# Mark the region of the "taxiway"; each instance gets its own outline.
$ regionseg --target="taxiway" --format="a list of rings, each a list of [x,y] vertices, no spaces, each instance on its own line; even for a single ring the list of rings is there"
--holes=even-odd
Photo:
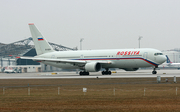
[[[112,75],[101,75],[101,72],[92,73],[91,72],[89,76],[81,76],[75,72],[48,72],[30,73],[9,73],[11,74],[4,73],[0,73],[0,79],[52,79],[73,78],[71,79],[76,78],[151,78],[159,76],[164,77],[172,77],[177,76],[175,77],[180,77],[180,70],[175,70],[175,69],[173,70],[157,70],[157,74],[151,74],[152,70],[141,70],[129,72],[122,70],[118,70],[117,73],[113,73]]]

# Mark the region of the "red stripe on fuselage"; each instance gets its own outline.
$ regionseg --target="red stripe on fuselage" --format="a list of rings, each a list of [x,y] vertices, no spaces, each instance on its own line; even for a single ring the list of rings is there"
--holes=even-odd
[[[152,62],[142,58],[104,58],[100,59],[78,59],[80,60],[84,60],[84,61],[88,60],[86,61],[91,60],[126,60],[135,59],[139,59],[144,61],[155,66],[158,66],[158,64],[155,64]]]

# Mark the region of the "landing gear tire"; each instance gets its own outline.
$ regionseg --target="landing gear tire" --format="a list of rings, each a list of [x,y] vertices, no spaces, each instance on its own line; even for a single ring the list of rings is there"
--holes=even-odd
[[[158,68],[158,66],[155,66],[153,69],[152,74],[157,74],[156,68]]]
[[[152,71],[152,74],[157,74],[157,71]]]
[[[105,70],[107,71],[102,71],[102,75],[111,75],[111,71]]]
[[[89,72],[87,72],[83,71],[82,73],[82,71],[78,74],[81,75],[89,75]]]

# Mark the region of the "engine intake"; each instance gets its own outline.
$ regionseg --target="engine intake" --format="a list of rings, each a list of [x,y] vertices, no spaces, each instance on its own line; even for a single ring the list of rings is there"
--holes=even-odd
[[[85,71],[90,72],[96,72],[100,71],[101,68],[101,64],[97,62],[89,62],[91,63],[87,63],[85,66]]]

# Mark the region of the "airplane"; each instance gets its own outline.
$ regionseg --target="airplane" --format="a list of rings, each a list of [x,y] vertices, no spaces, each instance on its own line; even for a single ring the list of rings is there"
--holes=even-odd
[[[157,73],[156,68],[158,68],[158,66],[166,61],[166,58],[161,51],[155,49],[149,48],[126,49],[118,49],[98,50],[87,50],[67,51],[54,51],[47,41],[42,35],[33,23],[29,23],[29,27],[32,35],[33,40],[37,54],[37,56],[31,57],[21,57],[21,59],[32,59],[32,60],[56,67],[67,69],[80,69],[79,75],[89,75],[89,72],[99,72],[103,67],[106,71],[102,71],[102,75],[111,75],[111,71],[108,69],[112,68],[116,68],[123,69],[126,71],[135,71],[139,69],[141,67],[153,67],[152,75]]]
[[[168,63],[166,64],[168,67],[172,67],[175,68],[180,69],[180,63],[175,63],[171,62],[168,56],[166,54],[167,60],[166,62]]]
[[[4,71],[2,72],[7,73],[21,73],[21,72],[20,68],[11,66],[6,66],[8,67],[4,67]]]

